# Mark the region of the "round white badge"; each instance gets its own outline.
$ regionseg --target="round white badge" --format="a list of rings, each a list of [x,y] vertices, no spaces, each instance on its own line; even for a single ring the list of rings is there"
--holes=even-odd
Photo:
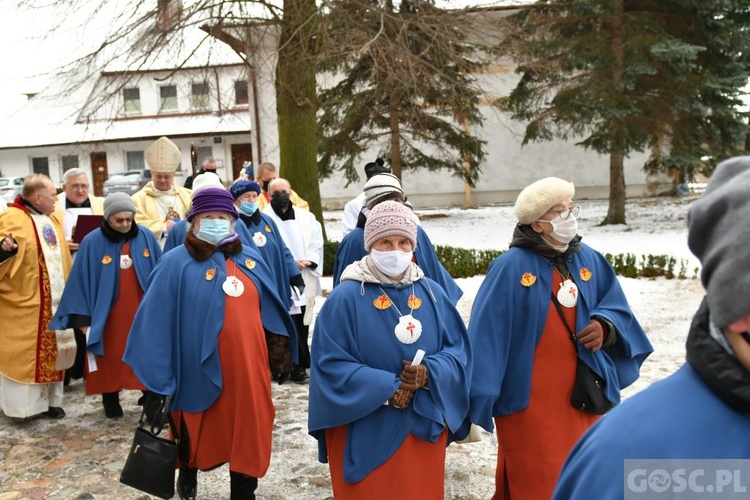
[[[133,261],[131,257],[128,255],[121,255],[120,258],[120,268],[123,269],[128,269],[133,265]]]
[[[565,307],[570,308],[575,307],[577,303],[578,297],[578,289],[576,284],[572,280],[568,279],[561,284],[561,287],[557,294],[557,298],[560,304]]]
[[[244,284],[239,279],[234,276],[229,276],[224,282],[222,286],[223,290],[225,294],[231,297],[240,297],[244,292]]]
[[[415,342],[420,338],[422,331],[422,327],[421,322],[410,314],[400,317],[398,325],[394,328],[395,335],[399,341],[405,344],[411,344]]]
[[[267,239],[265,235],[264,235],[260,232],[255,232],[253,236],[253,240],[257,247],[262,247],[266,245]]]

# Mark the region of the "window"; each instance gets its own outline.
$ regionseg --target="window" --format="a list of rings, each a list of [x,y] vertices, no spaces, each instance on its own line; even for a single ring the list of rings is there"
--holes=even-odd
[[[235,105],[247,105],[249,102],[249,98],[247,81],[241,80],[239,81],[235,81],[234,85],[235,91]]]
[[[47,157],[37,157],[32,159],[32,169],[34,173],[40,173],[49,176],[49,161]]]
[[[73,168],[79,168],[79,160],[77,155],[71,155],[69,156],[62,156],[62,161],[63,173]]]
[[[164,86],[159,86],[160,96],[160,111],[166,111],[177,110],[177,89],[176,85],[168,85]]]
[[[144,151],[126,151],[126,162],[128,170],[133,170],[144,169],[146,168],[145,164]]]
[[[127,114],[137,114],[141,112],[140,95],[139,88],[123,88],[124,108],[124,112]]]
[[[204,82],[200,83],[193,83],[192,86],[191,101],[191,105],[192,109],[209,109],[209,91],[208,84]]]

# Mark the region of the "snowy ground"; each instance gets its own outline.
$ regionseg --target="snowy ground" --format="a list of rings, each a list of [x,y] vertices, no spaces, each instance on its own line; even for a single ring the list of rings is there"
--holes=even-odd
[[[114,422],[104,418],[99,397],[86,397],[79,381],[67,390],[65,408],[69,416],[60,421],[33,419],[19,423],[0,415],[0,500],[35,498],[146,498],[136,491],[119,485],[118,477],[132,437],[132,428],[139,415],[135,393],[124,396],[125,418]],[[640,380],[624,393],[626,397],[675,371],[684,361],[684,343],[690,321],[704,293],[699,280],[633,279],[619,278],[630,303],[656,349],[643,366]],[[581,201],[580,232],[587,243],[603,253],[667,254],[689,261],[690,276],[698,263],[688,250],[686,242],[686,215],[690,199],[637,199],[627,203],[628,226],[597,227],[606,214],[606,202]],[[331,497],[327,465],[317,463],[315,441],[306,434],[307,385],[288,384],[272,387],[277,407],[272,464],[267,476],[261,480],[257,494],[260,499],[322,499]],[[512,207],[499,206],[471,210],[449,209],[418,210],[425,229],[435,244],[487,249],[506,249],[514,223]],[[484,499],[492,496],[496,449],[487,433],[480,442],[449,446],[446,461],[446,499]],[[229,498],[228,472],[226,466],[199,476],[199,499]],[[467,323],[473,301],[483,277],[457,280],[465,294],[459,303],[459,309]],[[326,212],[326,229],[330,238],[339,238],[341,212]],[[331,279],[326,277],[322,287],[330,289]]]

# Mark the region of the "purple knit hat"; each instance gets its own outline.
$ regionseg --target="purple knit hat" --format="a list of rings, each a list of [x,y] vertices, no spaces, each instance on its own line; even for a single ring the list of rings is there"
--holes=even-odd
[[[234,200],[231,194],[225,188],[204,188],[193,195],[192,202],[192,206],[189,215],[186,217],[189,223],[199,214],[212,211],[228,212],[235,220],[239,217],[234,205]]]
[[[385,201],[378,204],[370,210],[364,229],[364,241],[366,251],[370,251],[375,242],[383,238],[395,235],[402,236],[410,240],[412,244],[412,250],[416,249],[417,243],[417,230],[419,222],[417,217],[410,208],[398,202],[392,201]]]

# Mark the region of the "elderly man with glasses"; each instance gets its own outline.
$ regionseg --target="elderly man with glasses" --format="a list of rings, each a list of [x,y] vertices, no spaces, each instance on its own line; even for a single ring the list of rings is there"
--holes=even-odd
[[[577,233],[577,207],[573,205],[574,185],[557,177],[549,177],[528,185],[519,195],[514,208],[518,221],[509,250],[492,262],[474,303],[468,329],[475,361],[471,386],[469,420],[491,432],[494,423],[497,431],[498,445],[495,498],[550,498],[559,472],[568,453],[583,433],[609,408],[620,401],[620,390],[638,379],[640,365],[652,351],[652,347],[629,307],[613,269],[603,256],[583,243]],[[595,381],[594,391],[574,391],[583,375]]]

